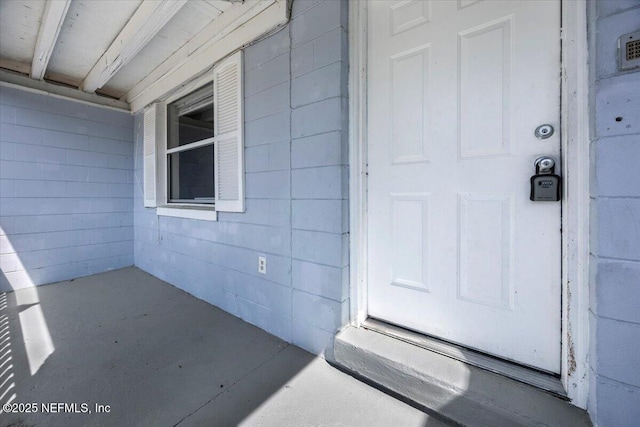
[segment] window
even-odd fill
[[[214,204],[215,199],[214,188],[214,124],[213,91],[211,86],[207,85],[184,97],[175,101],[167,106],[167,186],[169,203],[175,203]]]
[[[144,112],[144,197],[145,207],[158,207],[157,214],[204,219],[216,218],[201,214],[203,210],[212,211],[244,212],[244,170],[242,60],[240,51],[215,66],[213,72],[213,84],[209,83],[166,103],[155,103]]]

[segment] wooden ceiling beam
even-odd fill
[[[65,18],[71,2],[71,0],[52,0],[47,1],[38,34],[32,62],[30,75],[32,79],[42,80]]]
[[[144,0],[113,42],[96,63],[85,78],[80,88],[84,91],[92,93],[103,86],[146,45],[150,42],[153,38],[187,2],[187,0],[163,0],[159,1],[149,0]]]

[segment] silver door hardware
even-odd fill
[[[552,136],[554,132],[554,129],[552,125],[548,124],[544,124],[539,126],[535,129],[534,135],[539,139],[546,139]]]
[[[534,163],[535,171],[536,169],[536,174],[550,174],[554,172],[555,166],[555,162],[552,157],[547,157],[543,156],[536,159]]]
[[[555,170],[555,162],[553,158],[545,156],[536,159],[534,163],[535,169],[535,175],[531,177],[530,181],[531,185],[530,200],[535,201],[559,201],[561,198],[561,177],[554,174]]]

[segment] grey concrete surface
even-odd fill
[[[455,423],[471,427],[479,426],[506,427],[527,426],[588,427],[592,425],[587,412],[539,389],[420,347],[364,328],[347,327],[336,336],[334,348],[334,363],[421,405]]]
[[[0,295],[0,402],[35,403],[38,413],[0,413],[0,426],[227,426],[240,425],[263,426],[443,426],[442,422],[335,369],[320,359],[135,268],[131,267],[65,282]],[[42,414],[42,404],[77,404],[57,413]],[[110,413],[95,413],[95,403],[110,406]],[[74,413],[83,410],[83,403],[93,413]]]

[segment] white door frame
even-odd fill
[[[562,36],[561,139],[563,184],[562,217],[562,323],[561,380],[574,406],[586,408],[588,396],[588,357],[589,259],[589,134],[587,38],[587,19],[586,2],[582,0],[562,0]],[[367,4],[365,0],[349,1],[349,146],[350,186],[349,190],[350,230],[350,323],[358,327],[367,317],[367,88]]]

